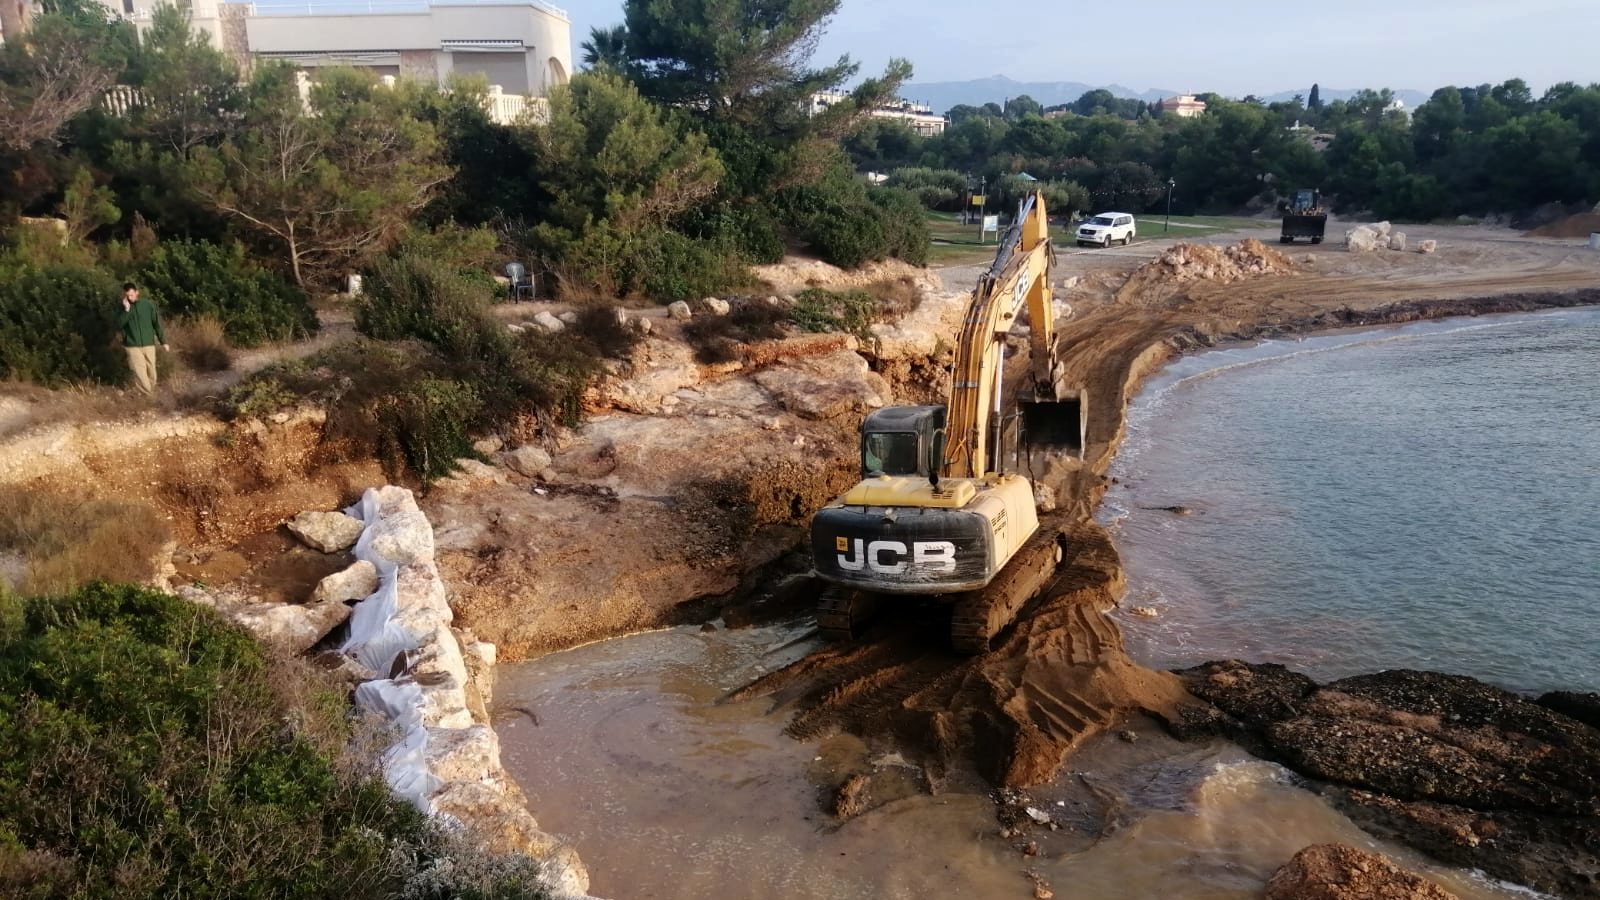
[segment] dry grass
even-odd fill
[[[903,276],[898,278],[886,279],[868,284],[863,289],[877,301],[876,321],[894,323],[915,309],[921,303],[921,292],[913,278]]]
[[[72,386],[53,389],[18,381],[0,381],[0,438],[16,435],[40,426],[62,423],[81,423],[116,419],[129,411],[131,394],[121,388],[93,385]]]
[[[182,362],[192,371],[206,373],[224,371],[232,367],[232,354],[221,321],[212,316],[207,315],[176,321],[168,327],[170,342]]]
[[[154,508],[144,503],[95,498],[86,493],[74,495],[24,488],[0,489],[0,553],[10,553],[22,558],[25,568],[21,584],[14,586],[26,595],[57,595],[96,580],[136,583],[149,581],[156,573],[154,560],[160,547],[170,538],[170,527]]]

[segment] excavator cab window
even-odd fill
[[[879,473],[896,476],[927,476],[930,470],[930,460],[942,459],[942,441],[947,412],[943,406],[923,406],[919,407],[890,407],[878,410],[869,415],[862,425],[861,460],[863,478]]]
[[[864,435],[863,444],[863,468],[869,473],[881,473],[891,475],[917,475],[921,467],[919,434],[903,433],[877,433]]]

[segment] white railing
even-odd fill
[[[571,19],[566,10],[540,0],[421,0],[266,0],[252,4],[252,15],[267,16],[326,16],[380,14],[410,14],[426,12],[431,5],[524,5],[531,6],[565,19]]]
[[[118,117],[125,116],[134,109],[142,105],[142,96],[138,88],[126,85],[112,85],[102,97],[100,105],[104,111]]]
[[[550,109],[548,98],[505,93],[500,85],[490,85],[482,105],[492,121],[501,125],[512,125],[521,122],[540,124],[548,122]],[[143,105],[143,97],[138,87],[125,85],[114,85],[101,96],[100,107],[109,114],[120,117]],[[303,102],[309,107],[312,82],[307,72],[296,72],[297,87]],[[381,83],[389,88],[396,84],[395,76],[382,76]]]

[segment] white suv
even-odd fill
[[[1131,214],[1111,212],[1097,215],[1081,224],[1076,234],[1076,240],[1079,246],[1094,245],[1108,247],[1116,243],[1127,245],[1136,237],[1137,231],[1135,219]]]

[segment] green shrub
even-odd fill
[[[884,249],[886,254],[917,266],[926,266],[931,242],[931,233],[921,205],[916,197],[907,191],[881,186],[869,192],[869,197],[878,211],[885,242]]]
[[[825,261],[842,268],[853,269],[894,255],[918,265],[925,264],[930,238],[921,206],[912,193],[892,188],[869,188],[846,169],[837,169],[815,185],[787,190],[779,200],[789,230],[809,245],[812,252]]]
[[[120,313],[120,282],[107,272],[91,266],[62,263],[35,264],[12,256],[0,259],[0,376],[51,385],[88,380],[117,384],[127,378],[125,355],[117,342],[117,318]]]
[[[673,231],[662,230],[656,233],[654,243],[650,248],[642,274],[642,284],[645,294],[659,302],[688,301],[719,294],[741,285],[747,278],[744,261],[733,247],[710,241],[698,241]]]
[[[420,814],[393,799],[375,773],[347,776],[296,729],[274,685],[274,670],[252,639],[205,608],[143,589],[99,584],[60,598],[23,600],[23,624],[0,653],[0,725],[10,737],[0,745],[0,830],[14,845],[53,863],[53,894],[81,896],[186,896],[381,897],[397,893],[410,874],[393,866],[394,845],[421,845],[428,829]]]
[[[870,329],[877,305],[874,296],[863,290],[837,292],[813,288],[796,295],[796,304],[791,313],[793,320],[805,330],[815,332],[841,332],[854,334],[865,339],[871,339]]]
[[[402,385],[381,401],[375,411],[378,428],[378,448],[381,455],[392,462],[403,460],[425,481],[443,477],[455,470],[457,459],[478,457],[472,445],[471,431],[478,425],[482,404],[472,386],[459,381],[437,378],[421,378],[411,383]]]
[[[167,317],[213,316],[222,323],[227,339],[236,346],[249,347],[272,341],[285,341],[305,338],[317,332],[318,322],[305,294],[279,276],[251,262],[239,243],[223,246],[203,241],[176,240],[163,242],[152,251],[141,267],[137,279]]]
[[[354,723],[342,694],[304,665],[269,658],[247,633],[225,622],[210,609],[148,590],[101,583],[58,598],[20,598],[0,591],[0,724],[9,738],[0,744],[0,890],[7,896],[257,898],[544,897],[533,862],[522,856],[491,860],[440,830],[389,792],[374,764],[351,753]]]
[[[958,171],[918,167],[900,168],[890,173],[888,186],[905,190],[914,195],[920,205],[927,209],[951,211],[959,211],[966,198],[966,177]]]
[[[558,263],[554,266],[565,294],[574,298],[643,296],[661,303],[692,300],[723,293],[750,280],[745,259],[733,244],[718,238],[697,239],[666,228],[624,230],[603,224],[592,227],[577,241],[557,234],[556,230],[543,226],[535,229],[536,240]]]

